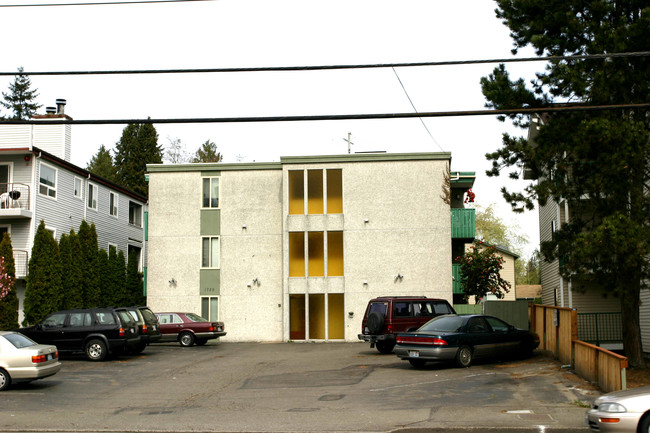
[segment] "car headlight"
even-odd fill
[[[611,402],[604,402],[606,403],[601,403],[598,408],[598,410],[602,412],[613,413],[621,413],[626,412],[626,408],[620,404]]]

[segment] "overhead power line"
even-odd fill
[[[78,75],[122,75],[145,74],[170,74],[193,73],[222,73],[245,72],[267,72],[300,71],[355,69],[390,68],[405,67],[442,66],[500,63],[541,62],[605,59],[628,57],[650,57],[650,50],[640,52],[630,52],[566,56],[559,56],[489,59],[440,61],[428,62],[393,63],[366,64],[295,66],[250,67],[212,68],[166,69],[118,70],[65,71],[24,71],[22,75],[39,76]],[[15,72],[0,72],[0,76],[11,76],[19,75]]]
[[[255,123],[278,122],[314,121],[366,120],[371,119],[399,119],[425,117],[456,117],[506,115],[564,112],[581,112],[626,109],[650,109],[650,102],[631,104],[597,105],[593,106],[585,105],[557,105],[548,107],[490,110],[447,111],[437,112],[403,113],[346,114],[340,115],[285,116],[251,117],[192,118],[146,119],[114,119],[92,120],[77,120],[52,118],[47,120],[47,124],[94,125],[129,124],[133,123],[148,124],[188,124],[211,123]],[[7,124],[13,125],[24,124],[43,124],[43,120],[35,120],[6,120],[0,121],[0,125]]]
[[[175,3],[188,2],[211,1],[215,0],[138,0],[136,1],[113,1],[91,2],[68,3],[34,4],[16,4],[0,5],[0,8],[32,7],[75,6],[87,6],[110,5],[144,4],[157,3]]]

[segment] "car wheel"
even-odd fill
[[[185,347],[189,347],[193,345],[195,340],[194,335],[190,332],[184,332],[180,334],[179,338],[179,342],[181,346]]]
[[[11,378],[6,370],[0,369],[0,391],[2,391],[9,387],[11,383]]]
[[[368,329],[371,334],[379,334],[383,330],[384,324],[384,316],[380,313],[375,311],[369,314],[367,319],[367,323]]]
[[[638,431],[642,433],[650,433],[650,415],[646,415],[640,422]]]
[[[409,362],[414,368],[419,369],[424,367],[426,363],[426,361],[421,359],[409,359]]]
[[[387,342],[380,341],[376,342],[376,347],[379,352],[383,354],[388,354],[392,353],[395,343],[391,342]]]
[[[456,357],[456,361],[459,366],[465,368],[470,366],[473,360],[473,356],[472,349],[468,346],[461,346],[458,350]]]
[[[198,346],[202,346],[206,344],[208,340],[206,339],[200,339],[196,338],[194,344],[196,344]]]
[[[92,339],[86,344],[85,349],[85,353],[88,360],[93,361],[102,361],[106,358],[107,354],[107,349],[106,345],[102,340],[96,339]]]

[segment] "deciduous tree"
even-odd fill
[[[466,253],[462,256],[457,258],[456,262],[460,264],[461,276],[461,282],[463,289],[464,301],[466,302],[471,295],[477,300],[488,294],[493,294],[500,299],[510,290],[511,284],[500,277],[500,272],[503,267],[504,258],[498,255],[494,246],[488,246],[479,241],[474,243]]]

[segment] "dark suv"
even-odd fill
[[[88,360],[95,361],[103,361],[109,353],[119,353],[136,346],[140,342],[135,321],[125,308],[92,308],[61,311],[52,313],[41,322],[33,326],[17,330],[38,343],[55,345],[61,353],[84,352]]]
[[[358,335],[359,339],[370,343],[371,348],[376,346],[377,350],[382,353],[391,353],[396,343],[396,334],[402,332],[416,329],[435,317],[446,314],[455,314],[455,310],[446,300],[422,297],[395,297],[387,296],[375,298],[369,301],[362,323],[362,333]]]
[[[145,349],[148,344],[156,342],[160,340],[162,336],[158,320],[154,313],[147,306],[136,306],[134,307],[126,307],[126,309],[135,321],[137,326],[138,333],[140,340],[138,344],[134,347],[129,348],[130,353],[135,354],[140,353]]]

